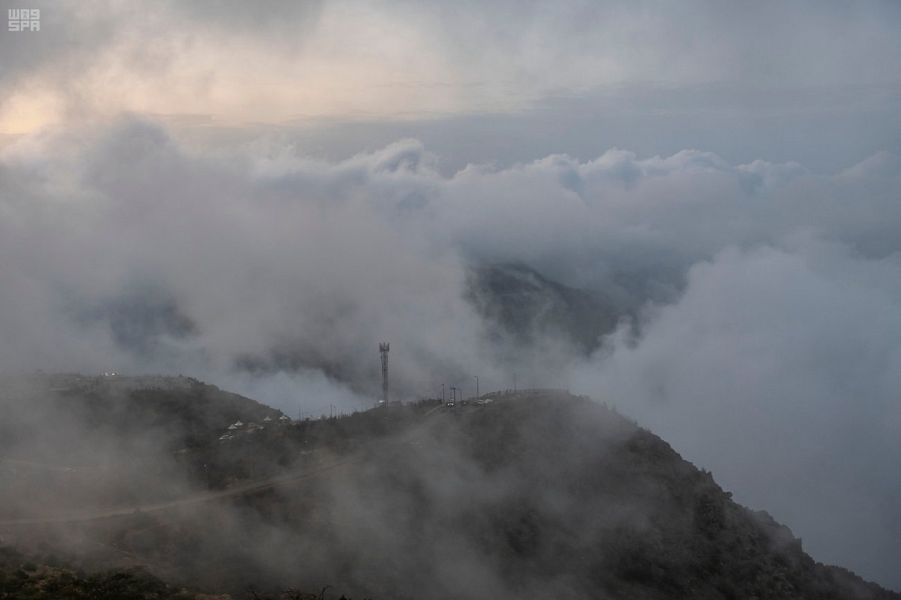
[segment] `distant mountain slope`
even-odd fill
[[[531,343],[544,336],[567,341],[586,354],[596,349],[601,336],[611,332],[625,313],[613,300],[594,292],[572,288],[546,278],[526,265],[508,263],[474,267],[470,269],[467,284],[467,297],[492,327],[492,335],[497,342],[509,341],[515,344]]]

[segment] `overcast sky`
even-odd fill
[[[791,527],[814,556],[901,588],[901,377],[901,2],[845,0],[556,2],[500,1],[319,2],[218,0],[154,2],[34,1],[41,10],[40,32],[0,32],[0,358],[6,370],[154,371],[197,375],[295,412],[297,397],[308,398],[308,410],[366,406],[377,389],[377,341],[392,340],[392,371],[408,394],[429,393],[449,376],[482,375],[483,389],[508,386],[512,373],[485,341],[485,323],[463,296],[467,265],[519,261],[566,285],[603,292],[627,279],[635,290],[664,290],[632,297],[641,321],[616,331],[589,357],[547,339],[522,362],[543,380],[611,402],[661,435],[753,508],[768,510]],[[284,368],[251,378],[254,360],[288,355]],[[3,18],[22,3],[0,0]]]

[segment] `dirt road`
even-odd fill
[[[84,522],[143,513],[150,513],[195,504],[255,493],[280,485],[289,484],[317,477],[362,459],[359,455],[341,460],[274,477],[264,480],[251,482],[223,490],[201,492],[173,500],[146,504],[81,511],[73,511],[51,515],[0,520],[0,528],[27,525]]]

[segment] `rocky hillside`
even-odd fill
[[[169,490],[167,498],[195,498],[216,489],[217,496],[200,496],[201,501],[163,505],[143,504],[143,493],[161,494],[136,480],[125,496],[137,510],[92,520],[0,527],[0,537],[27,552],[51,551],[84,570],[139,567],[174,585],[243,597],[251,586],[256,593],[275,595],[286,589],[320,590],[324,587],[356,597],[393,599],[596,598],[636,599],[711,598],[897,599],[901,596],[865,582],[848,571],[814,562],[791,532],[768,516],[737,505],[709,474],[684,461],[666,442],[598,403],[561,392],[535,391],[483,397],[482,402],[448,407],[432,402],[378,409],[341,418],[270,427],[219,439],[220,420],[207,432],[192,433],[197,445],[180,449],[164,472],[183,479],[183,486]],[[214,395],[204,400],[214,405],[235,400]],[[168,415],[194,415],[196,410],[165,410]],[[52,475],[27,483],[49,485]]]

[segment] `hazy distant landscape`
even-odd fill
[[[0,224],[0,598],[172,598],[222,594],[266,598],[889,598],[901,591],[901,164],[901,4],[893,0],[791,0],[763,3],[582,1],[214,0],[0,2]]]

